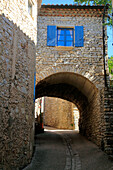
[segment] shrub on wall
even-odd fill
[[[113,86],[113,56],[111,56],[111,57],[108,61],[109,70],[110,76],[110,85]]]

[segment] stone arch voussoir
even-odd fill
[[[47,68],[49,69],[45,69],[39,73],[37,73],[37,75],[36,84],[41,81],[45,79],[47,77],[57,73],[68,73],[66,72],[72,73],[79,74],[87,79],[91,82],[98,88],[100,88],[98,89],[103,88],[104,86],[103,84],[103,87],[102,86],[102,85],[100,86],[99,87],[98,80],[101,78],[98,76],[93,76],[95,75],[91,72],[87,72],[89,71],[83,69],[75,68],[75,66],[64,65],[62,66],[61,64],[60,66],[50,67]]]

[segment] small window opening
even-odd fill
[[[28,12],[32,18],[32,6],[33,6],[30,0],[28,0]]]
[[[73,46],[74,44],[74,33],[72,32],[74,32],[73,29],[74,28],[58,28],[57,31],[57,46]]]

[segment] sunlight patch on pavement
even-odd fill
[[[44,131],[46,131],[57,132],[62,131],[60,132],[72,131],[76,131],[77,133],[77,130],[71,130],[59,129],[44,129]]]

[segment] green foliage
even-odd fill
[[[109,73],[113,75],[113,56],[108,60],[109,72]]]
[[[107,24],[105,25],[109,25],[112,26],[112,0],[74,0],[75,4],[81,4],[94,5],[105,5],[106,7],[107,3],[109,5],[108,16]]]
[[[73,123],[71,123],[72,128],[73,127]]]
[[[95,5],[105,5],[109,4],[110,8],[111,9],[112,9],[112,5],[111,0],[74,0],[74,2],[78,4],[82,4]]]
[[[105,4],[103,5],[110,4],[111,6],[111,0],[75,0],[75,2],[77,2],[79,4],[85,3],[86,4],[94,4],[92,5],[96,4],[94,5],[100,5]]]

